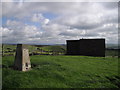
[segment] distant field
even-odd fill
[[[113,56],[118,56],[118,50],[114,50],[116,49],[110,50],[111,49],[107,50],[106,49],[105,54],[106,56],[110,56],[115,57]]]
[[[66,46],[64,45],[59,45],[45,46],[40,46],[42,47],[35,45],[37,46],[31,45],[29,45],[28,49],[29,47],[29,53],[33,55],[39,55],[37,54],[42,55],[46,54],[45,55],[47,54],[48,55],[62,55],[66,54]],[[3,54],[6,56],[15,55],[16,47],[16,45],[3,45]],[[105,56],[112,56],[113,57],[118,56],[118,50],[114,49],[110,50],[107,49],[105,52]],[[111,45],[110,49],[112,47]]]
[[[47,55],[45,54],[49,55],[53,54],[51,55],[61,55],[62,53],[62,55],[66,53],[66,47],[61,45],[56,45],[50,46],[52,45],[47,46],[43,46],[41,47],[33,45],[28,45],[29,53],[32,55],[39,55],[37,54],[42,55]],[[16,47],[16,45],[3,45],[3,56],[8,56],[15,55]]]
[[[41,55],[35,55],[30,57],[31,58],[32,70],[27,72],[16,71],[12,69],[14,58],[14,56],[4,56],[2,62],[3,62],[2,67],[3,65],[3,79],[3,88],[116,88],[120,87],[120,75],[118,75],[118,58],[106,57],[97,57],[79,56],[59,56]]]

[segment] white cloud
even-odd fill
[[[34,14],[32,18],[32,21],[35,22],[39,22],[43,20],[45,18],[41,15],[43,14]]]
[[[38,22],[42,24],[48,24],[50,20],[46,18],[40,13],[38,14],[33,14],[32,18],[31,19],[32,22]]]
[[[34,40],[36,37],[36,39],[41,37],[42,33],[39,29],[35,26],[26,25],[20,22],[8,20],[6,25],[7,25],[8,28],[5,28],[1,27],[2,36],[3,42],[4,43],[26,43],[30,41],[30,40]]]
[[[49,19],[45,19],[44,22],[44,24],[48,24],[50,20]]]
[[[71,2],[67,3],[63,2],[59,3],[55,3],[46,2],[48,3],[42,2],[35,2],[29,3],[31,2],[23,3],[3,3],[2,8],[3,6],[3,11],[2,15],[9,18],[14,17],[18,19],[16,20],[7,20],[6,24],[4,28],[8,30],[3,30],[4,35],[7,37],[3,37],[3,41],[6,42],[12,41],[18,43],[16,42],[31,43],[40,43],[44,44],[61,43],[65,43],[65,40],[70,39],[90,38],[106,38],[107,42],[112,43],[117,43],[118,38],[117,37],[117,28],[118,16],[117,3],[88,3],[82,2],[84,3],[78,2],[75,3]],[[27,18],[33,23],[37,23],[41,26],[39,27],[35,26],[34,24],[30,26],[23,21]],[[53,13],[51,14],[56,15],[58,16],[52,19],[49,19],[49,13]],[[48,18],[44,17],[44,13],[48,13]],[[6,36],[10,34],[10,37]]]
[[[1,26],[0,31],[2,31],[2,36],[3,38],[9,36],[7,35],[12,35],[10,34],[14,31],[12,30],[7,29],[9,28],[2,28]]]

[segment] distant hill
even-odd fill
[[[45,51],[50,51],[59,52],[57,51],[61,52],[65,52],[66,50],[66,46],[58,45],[36,45],[34,46]]]
[[[61,52],[66,51],[66,47],[57,45],[54,45],[50,46],[45,46],[40,48],[46,51],[57,51]]]
[[[64,55],[66,52],[66,45],[28,45],[29,53],[32,54],[30,53],[39,54],[37,55],[42,54],[54,54],[54,53],[59,55],[60,53]],[[117,51],[118,47],[118,46],[114,44],[107,44],[106,47],[106,56],[117,56],[118,54],[118,49]],[[5,56],[8,55],[15,55],[16,47],[16,45],[7,44],[3,44],[3,49],[2,50]]]
[[[116,44],[106,44],[106,48],[109,49],[118,49],[118,45]]]
[[[57,54],[55,55],[60,54],[64,54],[66,51],[66,46],[58,45],[28,45],[29,53],[33,55],[34,53],[34,55],[47,54]],[[7,56],[11,55],[15,55],[16,50],[16,46],[18,45],[4,44],[3,44],[2,48],[3,47],[2,51],[4,56],[6,56],[7,54]]]

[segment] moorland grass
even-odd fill
[[[118,58],[106,57],[97,57],[79,56],[58,56],[40,55],[37,55],[29,57],[31,58],[32,70],[25,72],[17,71],[12,69],[12,66],[14,61],[14,57],[12,56],[7,56],[3,57],[2,62],[3,67],[2,74],[3,77],[2,78],[3,81],[2,86],[4,88],[116,88],[120,87],[119,82],[120,84],[120,77],[118,74]]]

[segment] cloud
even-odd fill
[[[45,18],[41,15],[43,14],[34,14],[32,18],[32,21],[35,22],[39,22],[43,20]]]
[[[60,35],[69,36],[73,36],[73,37],[77,36],[81,36],[85,35],[86,31],[85,33],[85,30],[72,29],[68,29],[64,31],[59,34]]]
[[[26,43],[38,38],[40,38],[40,37],[42,33],[36,26],[26,25],[20,22],[8,20],[6,26],[7,27],[9,28],[5,28],[1,27],[2,35],[3,43]]]
[[[37,13],[33,14],[32,18],[31,19],[32,22],[37,22],[43,24],[48,24],[50,20],[46,18],[40,13],[36,14]]]
[[[118,6],[118,2],[110,2],[108,3],[102,3],[103,6],[108,9],[116,9]]]
[[[24,3],[26,2],[18,3],[19,2],[13,3],[6,3],[4,2],[2,6],[3,10],[2,16],[6,17],[8,18],[5,25],[4,24],[2,28],[3,36],[3,42],[25,43],[46,44],[50,44],[65,43],[66,40],[69,39],[92,38],[106,38],[108,44],[109,43],[117,43],[118,38],[117,37],[118,28],[117,30],[118,14],[118,10],[117,3],[111,3],[107,2],[103,3],[75,2],[56,2],[30,2]],[[51,19],[49,15],[57,15]],[[11,17],[13,18],[14,16],[15,20],[12,20]],[[46,17],[45,13],[49,14]]]

